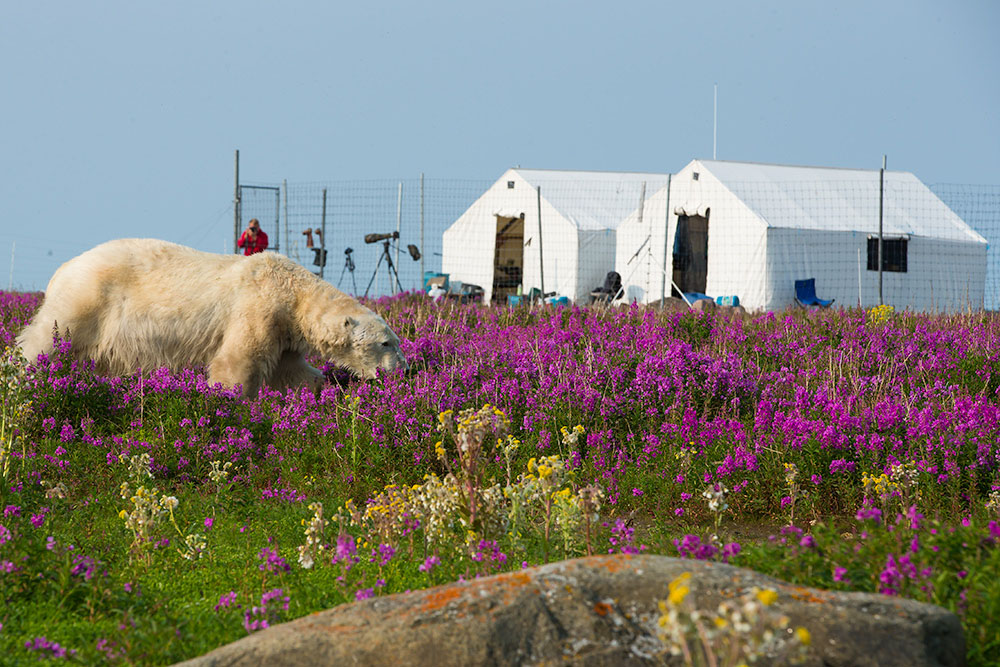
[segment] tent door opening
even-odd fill
[[[492,303],[506,304],[508,295],[517,295],[522,283],[524,256],[523,246],[524,236],[524,212],[518,217],[508,217],[496,214],[496,240],[494,260]]]
[[[673,281],[684,293],[705,293],[707,282],[708,256],[708,218],[711,212],[705,211],[706,215],[678,215],[673,250]],[[681,297],[676,287],[672,291],[672,296]]]

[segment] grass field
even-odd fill
[[[68,354],[70,342],[26,369],[12,342],[39,303],[39,294],[0,293],[0,336],[4,345],[0,453],[0,661],[11,664],[44,658],[86,663],[162,664],[192,657],[273,624],[346,602],[593,553],[640,552],[725,561],[810,586],[905,596],[949,608],[963,619],[971,664],[1000,664],[1000,399],[1000,320],[990,315],[923,316],[884,309],[766,314],[746,320],[709,314],[663,314],[652,310],[508,309],[430,304],[418,295],[374,303],[401,338],[412,371],[360,383],[327,366],[331,382],[321,394],[263,392],[251,400],[207,384],[198,370],[104,379]]]

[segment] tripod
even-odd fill
[[[384,258],[387,264],[390,279],[394,277],[399,292],[403,291],[396,268],[389,252],[390,246],[390,241],[386,239],[383,243],[383,252],[379,259],[372,277],[366,289],[364,296],[367,298],[370,289],[378,273],[380,266]]]
[[[353,294],[357,294],[357,288],[356,279],[354,274],[355,268],[355,264],[351,255],[351,252],[345,252],[345,262],[338,284],[338,289],[343,280],[345,271],[349,271],[351,276],[354,289]]]

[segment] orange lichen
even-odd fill
[[[448,604],[459,599],[462,595],[462,591],[458,587],[453,585],[432,589],[426,593],[425,599],[420,611],[425,612],[436,611],[444,607]]]
[[[605,616],[612,611],[612,607],[610,604],[603,602],[598,602],[593,606],[593,611],[600,616]]]

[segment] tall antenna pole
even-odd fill
[[[717,159],[717,114],[718,86],[716,82],[714,85],[713,120],[713,160]]]

